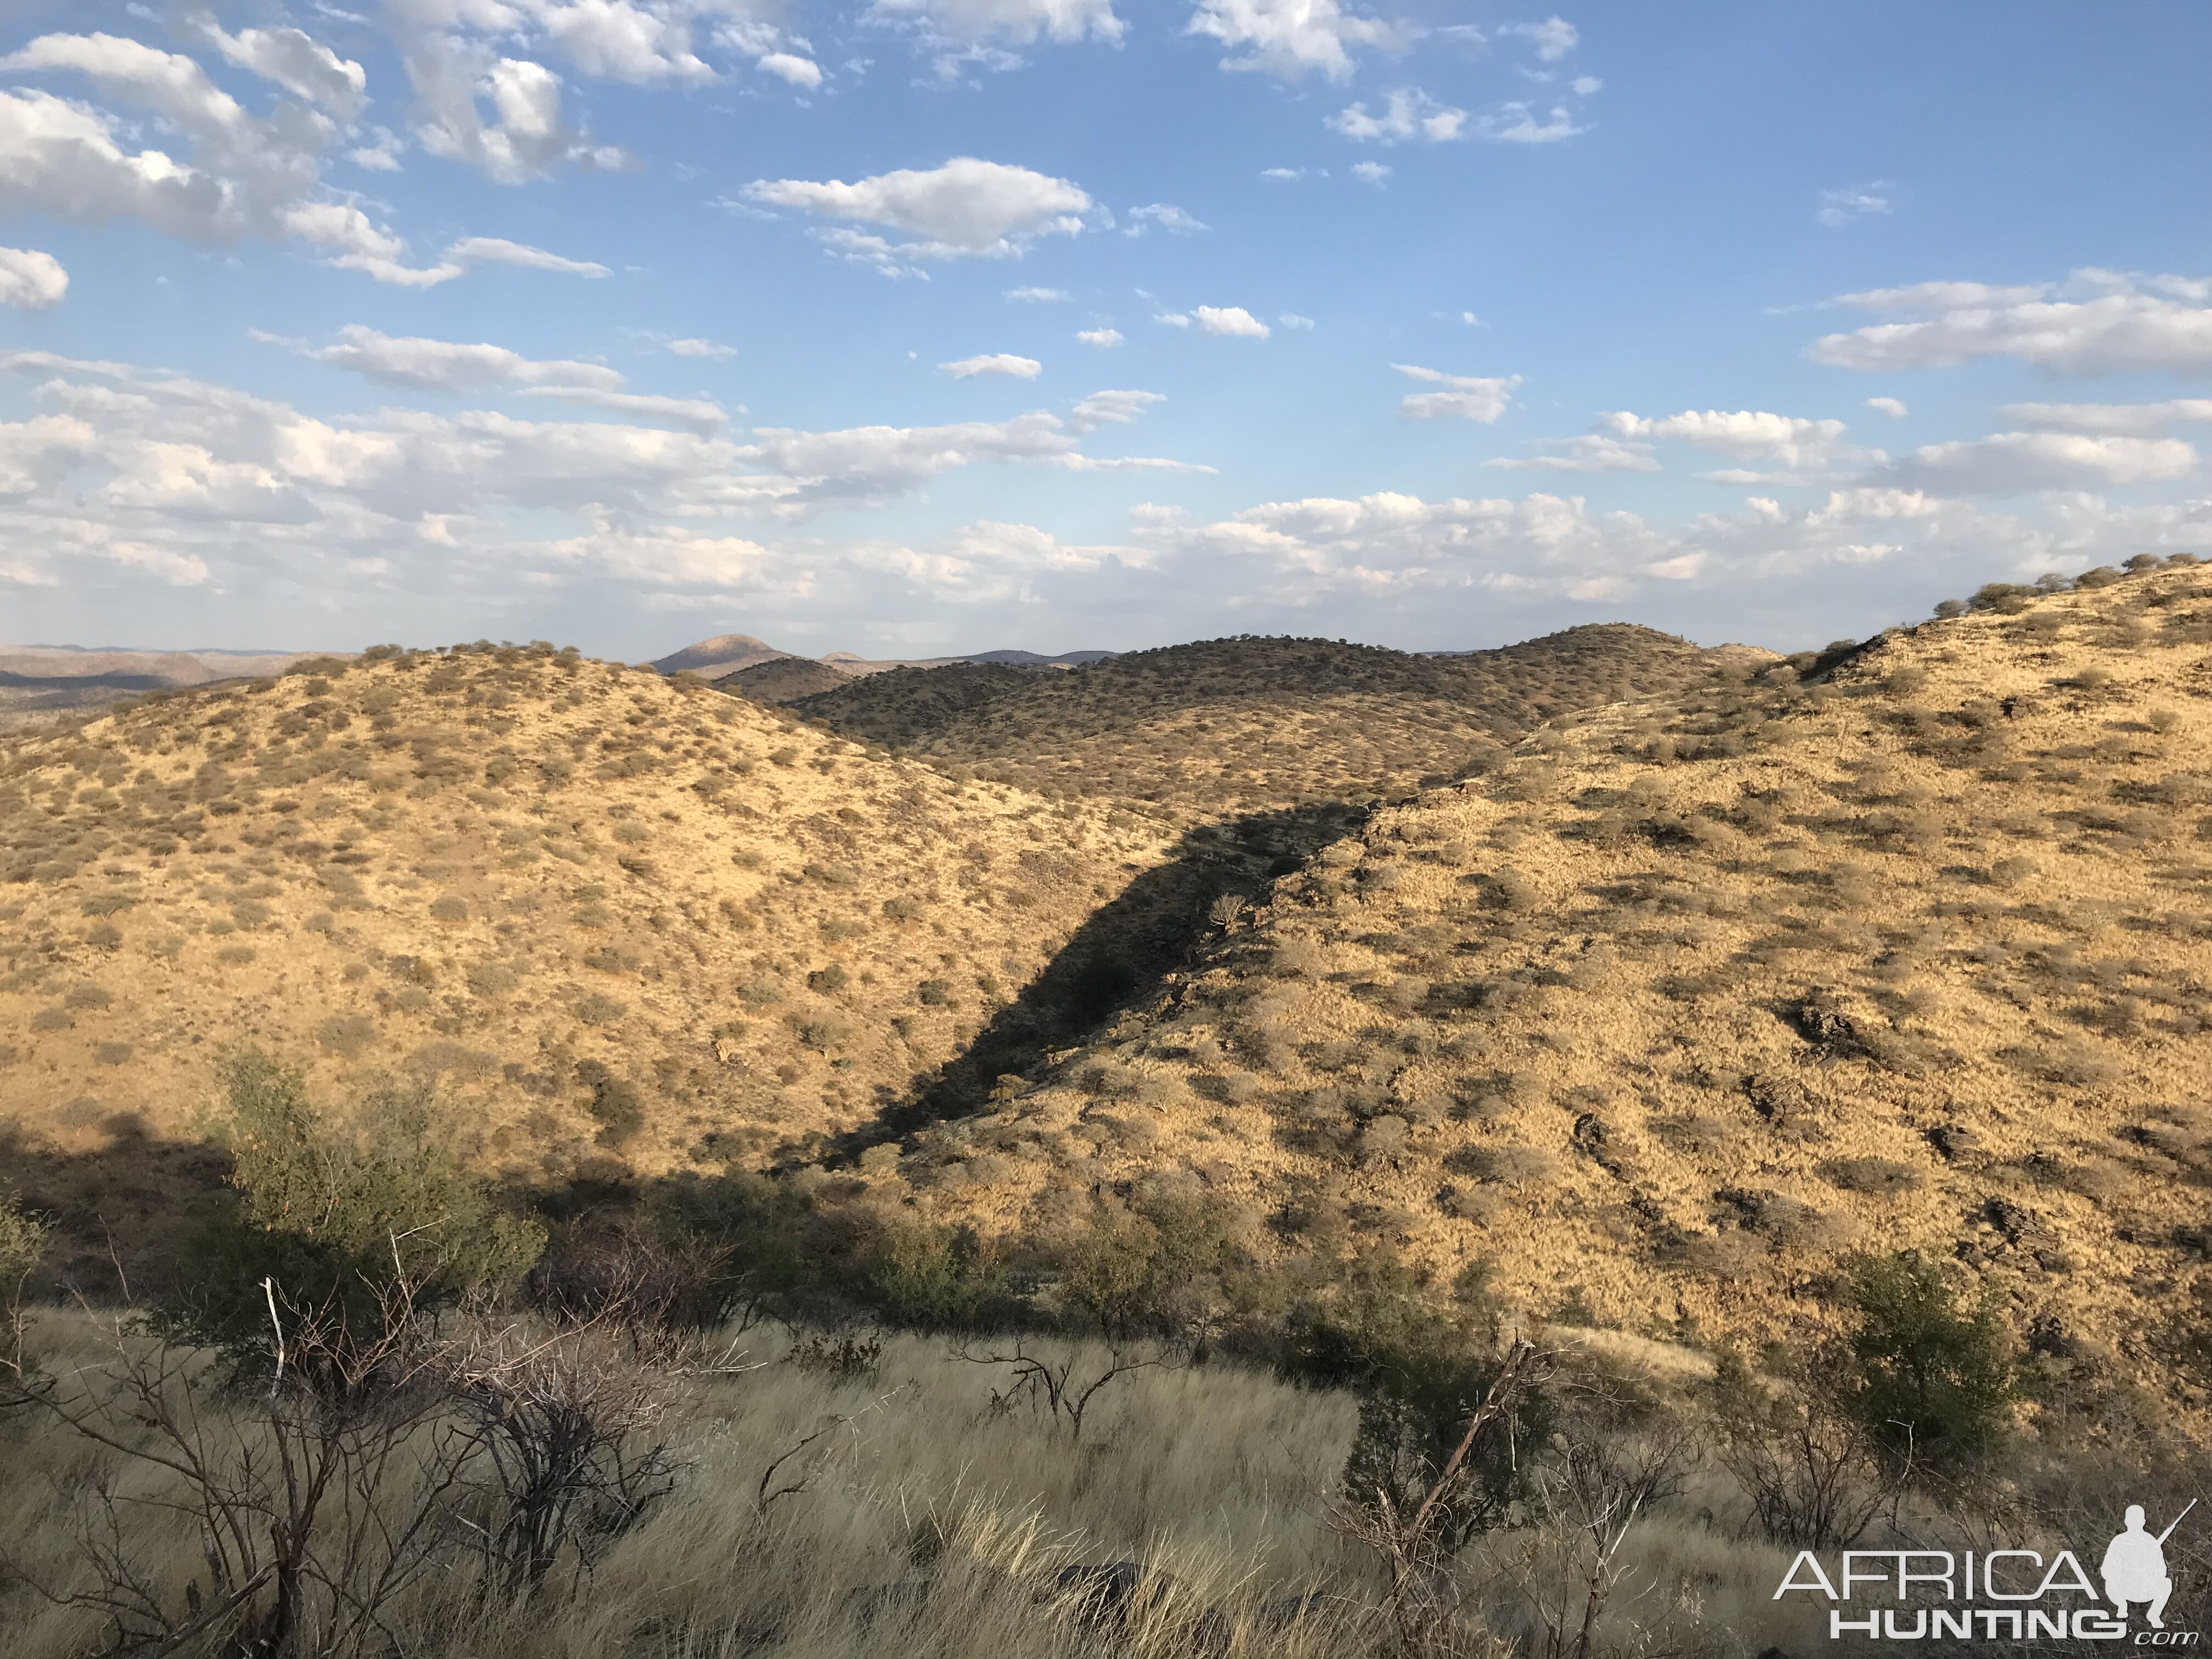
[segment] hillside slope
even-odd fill
[[[971,710],[1031,686],[1040,677],[1038,671],[998,665],[957,663],[934,668],[902,667],[854,679],[836,688],[795,700],[793,712],[854,740],[906,750],[920,745]]]
[[[1069,672],[1013,681],[972,670],[957,683],[882,676],[793,704],[794,711],[842,732],[1050,795],[1117,796],[1151,802],[1185,821],[1274,809],[1322,799],[1398,795],[1454,775],[1555,712],[1631,696],[1663,695],[1710,676],[1717,659],[1684,641],[1645,629],[1614,624],[1582,628],[1503,649],[1443,659],[1318,640],[1242,636],[1125,654]]]
[[[715,689],[743,696],[757,702],[779,706],[808,696],[826,692],[845,684],[852,676],[825,663],[802,658],[777,658],[761,662],[712,681]]]
[[[217,1054],[249,1042],[307,1066],[325,1098],[358,1097],[380,1073],[439,1083],[487,1166],[530,1182],[560,1182],[613,1153],[641,1171],[678,1166],[698,1147],[755,1162],[777,1145],[852,1127],[956,1054],[1095,911],[1163,854],[1159,828],[1124,813],[1047,805],[1008,789],[957,786],[919,764],[880,759],[747,702],[565,653],[462,649],[155,700],[59,736],[0,746],[0,1136],[74,1152],[126,1135],[183,1134],[210,1095]]]
[[[2212,569],[2180,567],[1888,635],[1810,686],[1783,666],[1674,699],[1563,717],[1525,740],[1490,775],[1386,810],[1274,888],[1254,919],[1156,1002],[987,1115],[909,1137],[896,1177],[934,1212],[1008,1230],[1081,1194],[1163,1180],[1209,1188],[1273,1218],[1285,1255],[1391,1243],[1445,1283],[1475,1263],[1510,1306],[1660,1335],[1772,1334],[1795,1311],[1816,1315],[1839,1258],[1856,1247],[1913,1247],[1965,1267],[2043,1352],[2145,1372],[2206,1313],[2212,1110]]]

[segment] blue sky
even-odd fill
[[[0,38],[0,638],[18,641],[291,647],[539,636],[634,659],[732,629],[800,649],[891,653],[1139,646],[1228,632],[1310,632],[1422,648],[1474,647],[1603,619],[1792,647],[1870,630],[1988,580],[2212,546],[2203,447],[2212,429],[2212,127],[2202,117],[2212,12],[2197,4],[1535,6],[1305,0],[447,0],[158,7],[18,0]]]

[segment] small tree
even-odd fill
[[[1971,1311],[1961,1310],[1950,1275],[1911,1250],[1884,1257],[1859,1256],[1849,1266],[1851,1296],[1861,1323],[1848,1342],[1853,1366],[1845,1394],[1854,1413],[1882,1447],[1893,1466],[1957,1474],[1983,1462],[2007,1437],[2013,1393],[2012,1353],[1992,1304],[1986,1299]]]
[[[216,1127],[234,1160],[229,1181],[240,1197],[188,1250],[179,1293],[155,1320],[167,1334],[219,1347],[255,1367],[266,1361],[270,1296],[364,1331],[388,1318],[394,1287],[404,1287],[410,1310],[453,1300],[467,1291],[504,1289],[525,1273],[544,1246],[543,1229],[500,1210],[440,1130],[427,1092],[386,1091],[372,1096],[353,1121],[332,1119],[309,1103],[302,1074],[249,1048],[225,1064],[228,1116]]]
[[[28,1319],[23,1309],[23,1295],[31,1274],[43,1254],[47,1240],[47,1230],[40,1220],[24,1210],[19,1198],[10,1194],[0,1198],[0,1370],[20,1380],[28,1365],[24,1340]]]

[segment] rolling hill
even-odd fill
[[[823,692],[842,686],[852,676],[829,664],[805,658],[787,657],[767,659],[710,682],[716,689],[768,705],[782,705],[800,697]]]
[[[1054,796],[1133,798],[1190,822],[1327,799],[1394,796],[1460,774],[1553,714],[1626,697],[1659,696],[1706,678],[1742,647],[1712,653],[1647,629],[1613,623],[1581,628],[1498,650],[1441,658],[1319,640],[1244,636],[1123,654],[1061,674],[1028,675],[982,667],[879,675],[793,702],[794,712],[848,735]]]
[[[1273,1249],[1287,1258],[1388,1245],[1441,1285],[1473,1268],[1509,1308],[1682,1340],[1772,1334],[1794,1314],[1817,1313],[1852,1249],[1911,1247],[1966,1268],[2038,1353],[2149,1379],[2212,1307],[2205,1194],[2212,1182],[2212,568],[2179,565],[2127,579],[2097,572],[2070,593],[1997,590],[1994,609],[1889,633],[1857,651],[1752,672],[1747,662],[1683,695],[1563,714],[1512,747],[1483,775],[1385,809],[1267,892],[1249,915],[1152,1000],[978,1116],[914,1133],[874,1173],[950,1218],[1009,1231],[1079,1194],[1164,1182],[1214,1193],[1273,1221]]]
[[[694,1154],[763,1162],[776,1148],[860,1125],[945,1062],[1169,848],[1158,823],[1096,805],[1048,804],[1006,787],[957,784],[915,763],[879,758],[755,704],[660,677],[540,649],[457,647],[155,698],[74,730],[0,746],[0,1131],[15,1159],[89,1158],[115,1146],[189,1146],[221,1053],[250,1043],[306,1068],[323,1097],[358,1099],[384,1079],[435,1085],[483,1167],[529,1184],[683,1166]],[[119,1230],[167,1183],[141,1167],[121,1194],[33,1193],[97,1237],[94,1213]]]

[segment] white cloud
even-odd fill
[[[460,264],[495,264],[603,279],[611,273],[604,264],[566,258],[539,248],[500,238],[472,237],[460,240],[447,246],[442,257],[446,261]]]
[[[1466,135],[1485,141],[1534,145],[1560,142],[1583,134],[1587,129],[1577,125],[1571,112],[1563,106],[1555,106],[1541,119],[1527,102],[1513,101],[1501,105],[1498,111],[1472,118],[1466,129]]]
[[[2177,374],[2212,373],[2212,294],[2195,295],[2193,279],[2077,271],[2066,288],[1994,288],[1975,283],[1929,283],[1844,295],[1831,303],[1891,313],[1923,313],[1918,320],[1882,323],[1816,339],[1808,353],[1815,361],[1832,366],[1870,371],[1955,365],[1980,358],[2010,357],[2060,374],[2087,376],[2134,370],[2162,370]]]
[[[1906,405],[1902,400],[1887,397],[1875,397],[1865,399],[1865,407],[1875,412],[1893,418],[1904,418],[1910,413]]]
[[[1571,84],[1571,89],[1577,95],[1587,97],[1602,90],[1604,83],[1599,77],[1585,76],[1575,78]]]
[[[1073,405],[1067,424],[1070,431],[1082,435],[1105,425],[1129,423],[1154,404],[1165,401],[1164,394],[1136,390],[1104,390],[1087,396]]]
[[[1356,178],[1368,185],[1379,187],[1391,176],[1393,169],[1389,165],[1370,161],[1354,163],[1350,170]]]
[[[1270,337],[1272,330],[1241,307],[1218,307],[1200,306],[1194,308],[1194,315],[1200,328],[1205,332],[1216,336],[1265,339]]]
[[[1316,325],[1314,319],[1298,313],[1287,312],[1279,314],[1276,320],[1280,326],[1300,331],[1311,331]]]
[[[1346,137],[1390,145],[1410,142],[1443,143],[1469,139],[1511,143],[1542,144],[1576,137],[1585,131],[1565,107],[1555,107],[1540,120],[1528,103],[1516,100],[1501,104],[1496,111],[1478,116],[1437,100],[1417,87],[1390,91],[1381,111],[1370,113],[1365,102],[1355,102],[1324,121],[1325,125]]]
[[[1877,180],[1863,185],[1823,191],[1816,216],[1818,223],[1829,228],[1841,228],[1867,217],[1887,215],[1893,211],[1888,192],[1892,187],[1885,182]]]
[[[46,310],[58,304],[67,293],[70,279],[64,268],[52,256],[40,251],[0,246],[0,305],[28,310]]]
[[[308,103],[325,110],[340,123],[350,123],[366,102],[366,73],[361,64],[343,58],[297,27],[246,28],[235,35],[227,33],[204,14],[185,19],[185,32],[203,39],[229,62],[283,88]]]
[[[2091,434],[2147,434],[2161,432],[2173,423],[2212,422],[2212,399],[2176,399],[2135,404],[2107,404],[2060,403],[2024,403],[2006,405],[1998,411],[2004,418],[2031,428]]]
[[[1283,181],[1294,181],[1302,179],[1307,176],[1307,169],[1277,167],[1263,169],[1260,176],[1272,180]]]
[[[1165,204],[1155,204],[1132,210],[1127,216],[1131,222],[1126,234],[1131,236],[1141,236],[1149,229],[1155,227],[1174,234],[1185,234],[1205,231],[1209,228],[1182,208]]]
[[[1039,361],[1009,354],[990,354],[939,364],[940,371],[954,378],[962,379],[986,375],[1033,379],[1040,374],[1042,366]]]
[[[428,338],[389,337],[362,325],[349,325],[340,329],[335,343],[318,348],[256,331],[252,337],[266,343],[284,345],[304,358],[358,374],[383,385],[468,394],[500,388],[554,386],[617,392],[625,384],[621,374],[603,366],[573,361],[532,361],[509,349],[488,343],[459,343]]]
[[[480,170],[496,182],[521,183],[566,164],[586,169],[621,168],[629,161],[621,150],[594,145],[586,132],[569,125],[563,113],[561,77],[534,59],[501,56],[483,45],[434,29],[403,34],[402,58],[416,94],[415,137],[427,153]],[[400,11],[431,9],[426,0]]]
[[[1074,337],[1081,343],[1101,349],[1117,347],[1124,343],[1124,336],[1117,330],[1109,326],[1079,331]]]
[[[1892,465],[1884,476],[1905,487],[1948,495],[2002,495],[2172,481],[2189,476],[2197,468],[2197,452],[2180,440],[2045,432],[2014,432],[1926,447]]]
[[[1294,81],[1316,70],[1332,81],[1345,81],[1353,71],[1352,52],[1364,47],[1393,52],[1410,44],[1414,32],[1380,19],[1346,15],[1337,0],[1202,0],[1186,32],[1213,37],[1231,51],[1243,53],[1222,60],[1224,70],[1261,71]]]
[[[356,66],[295,29],[246,30],[234,37],[203,18],[187,19],[184,32],[308,100],[279,101],[269,118],[253,118],[191,58],[110,34],[41,36],[3,60],[0,67],[17,73],[80,75],[109,96],[149,111],[185,143],[183,160],[155,148],[133,151],[142,124],[40,90],[0,90],[0,208],[94,224],[125,217],[204,246],[226,246],[250,238],[303,240],[332,264],[398,286],[428,287],[459,276],[471,263],[537,252],[483,238],[476,253],[423,268],[409,264],[406,240],[354,203],[331,196],[321,183],[324,152],[348,131],[343,118],[366,81]],[[502,80],[507,104],[520,112],[535,95],[520,70]],[[355,160],[369,167],[396,166],[396,152],[387,144],[356,152]]]
[[[1127,26],[1112,9],[1111,0],[875,0],[872,15],[888,21],[912,21],[921,27],[927,40],[946,42],[996,40],[1025,46],[1043,40],[1057,44],[1075,44],[1089,39],[1114,46],[1122,42]]]
[[[348,152],[348,160],[366,170],[376,172],[397,172],[401,170],[400,155],[404,148],[404,141],[390,129],[380,126],[375,128],[374,142]]]
[[[1090,196],[1072,182],[1017,167],[961,156],[930,170],[901,170],[854,181],[757,180],[745,187],[744,198],[755,203],[796,209],[828,218],[883,225],[922,239],[917,242],[894,245],[878,238],[836,230],[822,234],[833,251],[880,264],[886,261],[1015,255],[1037,235],[1079,234],[1096,206]]]
[[[665,420],[704,434],[719,431],[728,421],[727,412],[713,401],[608,390],[596,385],[537,385],[524,390],[521,395],[556,399],[593,406],[616,414]]]
[[[1574,51],[1579,43],[1578,32],[1575,27],[1555,15],[1540,23],[1516,22],[1502,25],[1495,31],[1498,36],[1522,39],[1532,46],[1539,59],[1547,63],[1558,61]]]
[[[1492,378],[1458,376],[1414,365],[1392,364],[1396,372],[1418,381],[1444,386],[1444,391],[1409,395],[1401,400],[1401,411],[1412,419],[1461,418],[1484,423],[1495,422],[1504,413],[1522,381],[1519,376]]]
[[[686,358],[726,361],[737,355],[734,348],[709,340],[697,337],[681,337],[667,340],[665,348],[672,355]]]
[[[1043,465],[1073,471],[1209,471],[1170,459],[1085,455],[1079,431],[1131,416],[1150,400],[1146,393],[1100,393],[1066,421],[1042,410],[1001,422],[817,432],[762,428],[741,443],[720,434],[714,405],[573,385],[519,388],[532,398],[559,398],[695,428],[679,431],[611,421],[532,421],[481,409],[447,416],[388,407],[365,416],[322,419],[224,386],[122,366],[20,352],[0,356],[0,368],[33,380],[42,413],[0,427],[0,544],[8,547],[11,580],[40,583],[79,558],[123,560],[170,580],[198,580],[223,569],[266,581],[316,570],[337,586],[375,568],[445,585],[470,568],[503,583],[528,570],[577,566],[641,581],[714,585],[733,580],[757,544],[726,522],[744,518],[798,520],[823,507],[875,506],[912,493],[947,470],[986,464]]]
[[[1005,297],[1009,301],[1024,303],[1054,303],[1068,301],[1073,296],[1063,290],[1043,287],[1018,287],[1006,291]]]
[[[1419,88],[1407,88],[1390,91],[1382,112],[1370,116],[1364,102],[1355,103],[1327,119],[1323,125],[1343,136],[1357,140],[1394,144],[1417,139],[1431,143],[1457,140],[1466,136],[1468,117],[1465,110],[1444,105]]]
[[[818,89],[824,77],[817,64],[811,59],[787,52],[773,52],[762,55],[757,61],[756,66],[763,72],[775,76],[794,86],[808,90]]]
[[[1656,472],[1662,470],[1649,445],[1599,434],[1547,441],[1534,454],[1515,458],[1497,458],[1485,462],[1484,465],[1502,470],[1598,473],[1623,472]]]
[[[1821,469],[1845,460],[1857,462],[1879,457],[1843,445],[1845,424],[1838,420],[1792,417],[1763,411],[1708,410],[1652,419],[1621,410],[1600,415],[1599,428],[1620,439],[1644,442],[1674,441],[1739,459],[1771,461],[1789,469]]]

